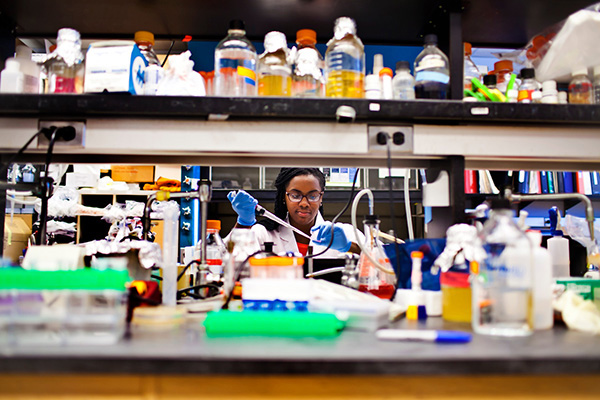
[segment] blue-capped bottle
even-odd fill
[[[214,92],[216,96],[228,96],[235,97],[258,96],[256,71],[258,57],[255,49],[251,42],[245,36],[246,32],[244,22],[240,20],[231,20],[228,35],[218,44],[215,50],[215,63]]]
[[[340,17],[335,21],[334,30],[334,36],[328,43],[328,47],[325,55],[326,97],[339,98],[364,98],[365,57],[364,52],[364,46],[361,40],[357,37],[356,25],[353,19],[346,17]]]
[[[437,46],[437,35],[431,34],[425,36],[425,41],[424,49],[417,57],[414,64],[415,76],[415,94],[417,99],[446,99],[448,90],[450,78],[449,73],[449,62],[447,57]]]

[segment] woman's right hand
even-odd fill
[[[255,198],[243,190],[236,191],[232,191],[228,193],[227,197],[231,203],[233,209],[238,215],[237,224],[244,226],[253,226],[256,222],[255,210],[258,202]]]

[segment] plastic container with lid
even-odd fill
[[[365,78],[365,98],[370,99],[382,99],[382,93],[381,80],[378,75],[372,74],[368,74]]]
[[[286,279],[303,279],[303,269],[304,259],[297,257],[281,257],[275,256],[263,257],[257,256],[249,258],[250,272],[250,277],[253,278]]]
[[[41,71],[40,65],[36,62],[32,60],[32,49],[24,45],[17,45],[16,50],[15,59],[19,61],[20,65],[20,70],[23,74],[24,78],[23,89],[23,93],[31,93],[38,94],[43,92],[43,88],[40,77]]]
[[[442,316],[444,320],[456,322],[471,322],[472,311],[471,302],[472,295],[469,277],[469,270],[466,266],[462,269],[453,266],[449,271],[440,273],[440,281],[442,296]]]
[[[296,37],[297,51],[295,55],[293,72],[292,77],[292,95],[296,97],[324,97],[323,58],[315,46],[317,41],[316,32],[310,29],[302,29],[297,31]]]
[[[398,61],[396,64],[396,73],[392,81],[394,98],[398,100],[415,100],[415,91],[414,89],[415,81],[410,71],[410,63],[407,61]]]
[[[364,98],[365,60],[364,45],[357,35],[356,25],[353,19],[346,17],[340,17],[335,21],[334,32],[334,36],[328,43],[328,47],[325,56],[325,67],[326,97],[341,98]]]
[[[542,82],[542,97],[541,102],[547,104],[558,104],[558,96],[557,85],[556,81],[552,80]]]
[[[141,52],[148,62],[148,66],[145,68],[144,75],[144,95],[155,95],[157,91],[158,85],[162,76],[162,70],[160,62],[155,52],[153,47],[155,43],[154,34],[147,31],[137,31],[134,36],[134,40]]]
[[[586,67],[574,69],[571,75],[572,77],[568,87],[568,102],[574,104],[593,104],[593,88],[592,83],[588,77],[588,71]]]
[[[214,85],[213,89],[216,96],[230,96],[234,97],[247,96],[254,96],[258,95],[256,74],[257,62],[257,54],[255,49],[251,42],[246,38],[245,23],[241,20],[231,20],[227,36],[218,44],[215,50]]]
[[[6,59],[4,70],[0,73],[0,93],[23,93],[24,89],[24,74],[20,70],[20,63],[15,59]]]
[[[513,62],[509,60],[500,60],[494,64],[494,72],[497,77],[497,87],[502,93],[506,93],[508,83],[510,79],[510,75],[514,72],[513,66]]]
[[[19,268],[2,268],[0,272],[0,341],[9,344],[25,345],[40,344],[65,344],[90,345],[113,344],[123,336],[125,329],[127,290],[126,286],[129,279],[128,271],[82,269],[69,271],[50,271],[26,270]]]
[[[472,79],[475,78],[481,81],[481,73],[471,58],[472,51],[472,47],[470,43],[464,42],[464,78],[464,89],[472,90]]]
[[[207,233],[206,242],[206,262],[208,265],[208,270],[198,271],[196,275],[196,284],[216,283],[223,281],[224,269],[228,259],[228,254],[226,246],[220,235],[221,225],[221,220],[206,220]],[[201,259],[202,239],[196,245],[194,251],[194,259]],[[203,290],[204,297],[209,297],[209,290]],[[193,275],[194,270],[190,271]]]

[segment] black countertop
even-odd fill
[[[265,337],[207,338],[200,322],[195,322],[177,331],[165,332],[133,331],[131,339],[124,339],[115,345],[107,346],[66,347],[40,346],[0,348],[0,373],[73,373],[172,374],[274,374],[306,375],[310,374],[391,375],[522,374],[568,374],[600,372],[600,337],[567,330],[563,325],[547,331],[535,332],[532,336],[523,338],[505,338],[474,335],[472,342],[467,344],[447,345],[425,342],[393,342],[376,340],[374,333],[345,330],[339,337],[330,339]],[[402,320],[397,326],[415,329],[424,328],[470,330],[469,324],[445,323],[439,318],[430,318],[426,325]]]

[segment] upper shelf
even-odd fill
[[[384,0],[373,2],[362,0],[328,1],[306,0],[223,0],[210,2],[189,0],[157,0],[142,2],[134,0],[109,0],[92,2],[72,0],[0,0],[0,25],[4,25],[0,31],[14,31],[14,37],[55,37],[57,29],[68,26],[77,29],[87,38],[118,38],[131,37],[136,30],[151,30],[160,39],[179,39],[188,34],[196,40],[219,40],[225,35],[230,18],[245,19],[248,36],[254,40],[262,40],[267,31],[280,30],[292,39],[298,29],[309,28],[316,30],[319,42],[325,42],[332,36],[333,22],[337,17],[346,15],[356,19],[359,37],[368,44],[422,44],[422,35],[433,32],[444,35],[447,31],[448,14],[454,11],[462,12],[463,37],[475,45],[520,46],[541,30],[567,17],[570,13],[590,5],[592,0],[549,1],[541,0]]]
[[[505,103],[475,103],[447,100],[422,100],[408,101],[353,99],[312,99],[265,97],[243,98],[208,97],[173,97],[135,96],[120,94],[59,95],[0,94],[0,117],[67,118],[119,117],[128,118],[181,119],[193,118],[200,119],[228,116],[229,120],[244,119],[277,120],[281,119],[335,121],[337,108],[342,105],[352,106],[356,112],[356,121],[374,123],[398,123],[471,124],[500,123],[526,125],[539,124],[600,125],[600,105],[560,105]]]

